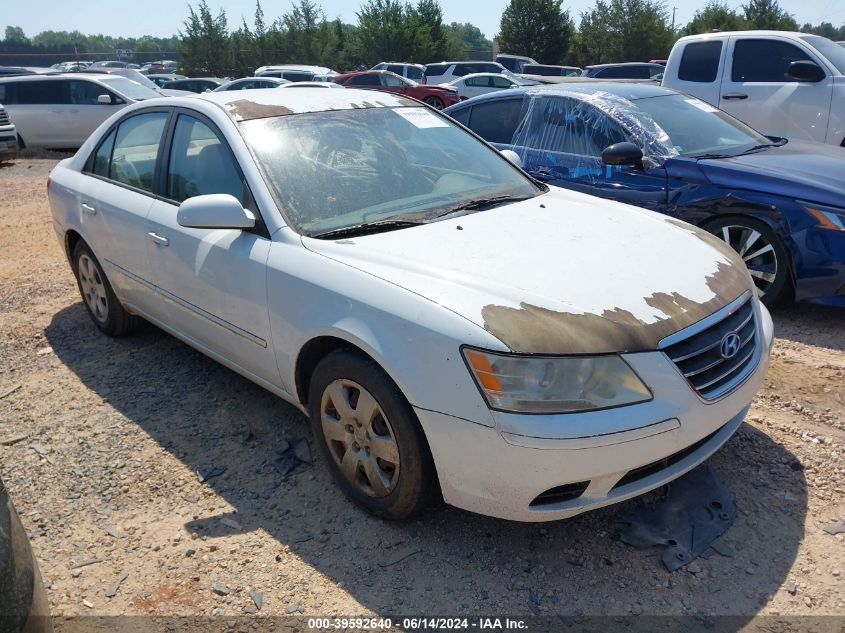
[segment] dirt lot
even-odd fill
[[[8,485],[38,556],[54,614],[243,614],[256,608],[250,592],[261,592],[261,614],[570,614],[845,614],[845,536],[825,533],[822,525],[845,518],[845,311],[805,306],[775,312],[777,340],[771,371],[744,427],[709,462],[734,494],[740,513],[716,554],[674,574],[662,569],[659,550],[635,550],[614,539],[616,520],[635,505],[630,502],[562,522],[540,525],[513,524],[439,506],[412,523],[389,524],[370,517],[343,500],[319,462],[283,479],[274,464],[285,441],[309,436],[305,418],[293,408],[151,326],[125,339],[107,339],[90,324],[51,225],[44,183],[55,159],[27,158],[0,169],[0,474]],[[202,484],[197,474],[214,465],[226,471]],[[123,573],[128,574],[111,599],[104,594]]]

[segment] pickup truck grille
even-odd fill
[[[7,125],[11,122],[10,121],[8,114],[5,109],[1,108],[0,109],[0,125]]]
[[[757,327],[753,303],[750,293],[748,293],[710,318],[713,322],[680,340],[673,340],[662,349],[675,364],[696,392],[706,400],[715,400],[726,395],[743,383],[759,362]]]

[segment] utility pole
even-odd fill
[[[677,8],[678,7],[673,7],[672,10],[672,16],[671,29],[674,33],[675,29],[675,16]]]

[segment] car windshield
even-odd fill
[[[703,101],[690,96],[678,94],[644,98],[633,101],[635,107],[626,112],[638,122],[648,133],[656,136],[674,154],[685,156],[718,155],[736,155],[761,145],[772,145],[770,140],[743,123]]]
[[[101,81],[124,96],[135,101],[140,101],[148,99],[160,97],[161,95],[154,90],[132,80],[122,77],[110,76],[112,77],[103,77],[99,79]]]
[[[835,66],[840,75],[845,75],[845,47],[841,46],[832,40],[816,35],[801,35],[800,37],[825,57],[829,62]]]
[[[422,107],[378,107],[310,113],[252,120],[241,123],[245,138],[289,223],[300,233],[313,236],[382,221],[424,222],[466,205],[491,198],[530,198],[543,191],[494,151],[442,116]]]

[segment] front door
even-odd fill
[[[246,207],[257,210],[235,159],[225,140],[211,123],[199,116],[179,113],[173,129],[169,155],[165,160],[164,197],[153,204],[148,217],[147,250],[155,283],[166,304],[168,312],[167,324],[202,347],[255,376],[274,385],[281,386],[270,338],[266,268],[271,242],[260,224],[254,231],[227,229],[199,229],[180,226],[177,221],[178,206],[184,199],[200,195],[222,193],[233,195]]]

